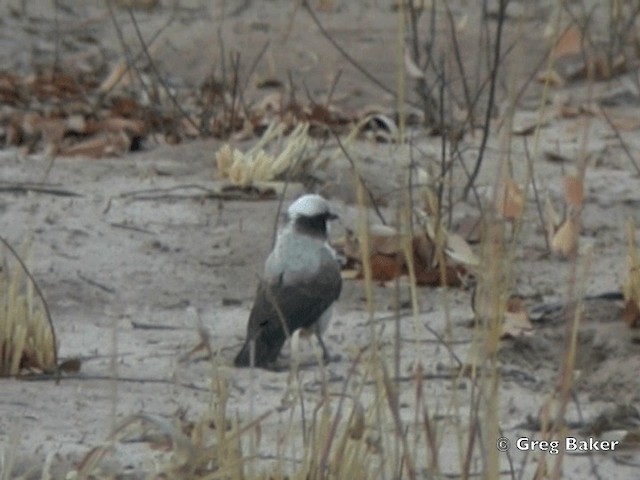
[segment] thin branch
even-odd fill
[[[609,116],[604,108],[600,108],[600,111],[616,137],[618,140],[629,161],[635,170],[638,175],[640,175],[640,167],[633,157],[630,150],[622,137],[618,128],[613,122]]]
[[[506,7],[509,0],[500,0],[498,14],[496,38],[494,48],[494,62],[490,78],[490,85],[488,101],[483,129],[483,134],[479,151],[476,163],[467,184],[464,189],[462,198],[466,199],[470,190],[478,175],[481,167],[489,135],[491,119],[493,111],[493,107],[495,96],[495,89],[497,82],[497,75],[500,64],[501,53],[502,34],[506,16]]]
[[[397,95],[394,89],[387,86],[379,80],[354,59],[351,55],[344,50],[327,31],[319,20],[312,9],[309,5],[307,0],[302,0],[302,5],[306,10],[322,34],[345,59],[355,68],[375,85],[385,92],[391,95],[395,98]],[[418,108],[421,106],[413,102],[407,100],[407,103]]]
[[[347,159],[351,166],[354,172],[361,184],[365,190],[374,209],[378,217],[385,226],[387,223],[379,208],[371,190],[367,186],[364,180],[355,166],[355,162],[346,149],[340,139],[337,133],[332,130],[330,130],[338,144],[339,147]]]
[[[196,124],[188,113],[184,110],[167,84],[159,71],[148,50],[147,44],[143,37],[132,9],[127,7],[128,13],[145,56],[158,81],[173,105],[183,118],[197,131],[201,131],[201,127]]]
[[[530,154],[526,137],[524,137],[524,141],[525,153],[533,190],[536,206],[538,213],[545,235],[544,235],[547,251],[550,252],[551,248],[549,240],[549,236],[550,232],[547,231],[538,190],[536,183],[534,174],[533,169],[533,161]]]

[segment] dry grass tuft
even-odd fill
[[[12,267],[5,257],[0,273],[0,376],[14,376],[27,373],[35,373],[50,372],[55,370],[57,358],[57,346],[55,340],[55,335],[46,314],[46,309],[42,300],[36,294],[37,289],[31,276],[26,269],[24,263],[16,253],[6,242],[2,240],[14,256],[16,260]],[[22,249],[27,252],[28,247]]]

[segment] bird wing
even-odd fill
[[[283,280],[284,272],[271,282],[260,282],[249,320],[249,331],[281,329],[283,320],[285,321],[290,334],[300,328],[310,328],[340,295],[342,283],[339,266],[327,250],[327,256],[323,255],[323,264],[316,274],[305,278],[300,278],[297,282],[286,284]]]

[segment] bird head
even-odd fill
[[[322,196],[315,194],[307,194],[302,196],[292,203],[288,209],[287,214],[289,222],[300,232],[308,235],[326,237],[327,233],[327,221],[339,218],[331,209],[329,204]]]

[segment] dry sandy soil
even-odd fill
[[[231,365],[242,340],[255,286],[271,242],[278,200],[248,201],[207,198],[197,188],[217,188],[214,154],[224,142],[204,139],[172,147],[146,142],[142,151],[108,159],[57,158],[47,177],[48,158],[9,148],[0,151],[0,233],[15,246],[31,236],[30,264],[46,295],[56,326],[61,358],[81,357],[82,372],[57,384],[52,381],[0,380],[0,451],[17,462],[13,474],[41,468],[48,454],[54,476],[61,475],[95,446],[105,441],[116,420],[140,412],[167,418],[198,419],[208,408],[213,378],[229,379],[229,414],[245,422],[275,407],[283,407],[263,421],[259,454],[265,463],[275,452],[275,437],[292,413],[285,400],[291,388],[287,372],[240,370]],[[242,51],[243,70],[268,38],[272,44],[258,72],[285,80],[289,68],[298,87],[305,82],[313,96],[326,94],[338,69],[344,69],[336,91],[346,109],[376,103],[392,108],[394,100],[353,68],[320,33],[305,11],[285,1],[194,2],[180,1],[178,10],[163,6],[136,13],[144,35],[152,34],[174,14],[178,18],[163,32],[154,55],[162,72],[176,85],[187,88],[199,84],[219,62],[218,38],[224,38],[226,48]],[[556,105],[608,104],[613,114],[632,118],[640,116],[640,98],[633,65],[630,72],[589,88],[583,81],[552,90],[549,120],[541,132],[540,151],[533,161],[538,189],[560,204],[563,175],[575,173],[584,132],[588,154],[581,248],[592,253],[589,270],[578,275],[588,295],[619,291],[626,272],[626,220],[639,221],[640,181],[615,134],[601,116],[579,115],[565,119],[553,112]],[[579,436],[601,414],[619,405],[636,405],[640,399],[640,334],[624,325],[620,300],[590,299],[579,335],[578,378],[567,416],[568,434]],[[64,61],[113,61],[119,58],[120,46],[108,15],[101,3],[81,2],[85,6],[58,10],[57,17],[40,2],[7,1],[1,8],[0,64],[21,73],[51,60],[54,33],[66,31],[59,46]],[[462,379],[457,396],[461,409],[450,412],[452,380],[445,373],[452,359],[430,330],[444,336],[449,327],[455,355],[468,362],[471,341],[469,293],[462,290],[418,289],[420,313],[413,321],[408,310],[409,289],[401,283],[400,373],[407,377],[418,362],[425,367],[427,404],[449,427],[454,413],[463,427],[468,421],[470,382]],[[501,348],[500,425],[507,439],[536,436],[538,410],[554,391],[564,352],[564,321],[556,311],[536,319],[532,336],[503,340]],[[380,338],[381,352],[392,359],[394,288],[375,286],[374,324],[368,315],[362,281],[348,280],[326,337],[329,348],[341,357],[322,373],[306,340],[301,342],[303,364],[301,382],[306,400],[312,407],[320,398],[325,373],[333,392],[340,392],[357,351],[371,343],[374,331]],[[328,13],[318,13],[334,39],[383,83],[394,89],[397,18],[385,1],[338,2]],[[573,264],[548,254],[533,198],[529,201],[515,260],[515,287],[530,308],[564,301]],[[636,478],[640,460],[637,448],[565,457],[563,478]],[[401,146],[363,142],[352,147],[352,154],[366,161],[369,180],[382,191],[395,187],[387,172],[398,168],[411,152]],[[328,168],[334,173],[319,187],[346,219],[353,218],[353,195],[348,163],[332,143],[322,153],[334,159]],[[514,18],[526,10],[524,39],[528,59],[542,58],[546,43],[539,37],[554,10],[543,2],[529,12],[521,2],[511,2]],[[147,460],[157,454],[136,443],[118,448],[103,466],[103,472],[122,472],[136,479],[151,468]],[[496,178],[505,138],[492,134],[478,187],[490,186]],[[454,479],[461,468],[453,429],[444,426],[440,470]],[[412,142],[426,162],[438,159],[440,140],[415,127]],[[537,466],[536,455],[510,449],[517,478],[531,478]],[[460,35],[466,62],[472,65],[477,18],[472,15]],[[517,179],[524,179],[524,137],[514,137],[510,145]],[[202,353],[188,354],[199,343],[198,316],[217,355],[213,364]],[[639,159],[638,124],[620,132],[633,159]],[[634,409],[607,430],[631,430],[639,424]],[[463,138],[470,166],[482,138],[477,132]],[[399,409],[406,423],[413,418],[410,381]],[[516,123],[536,117],[532,101],[516,110]],[[526,78],[535,61],[513,62],[516,78]],[[58,193],[9,188],[43,182]],[[116,14],[132,44],[135,39],[125,11]],[[456,217],[475,211],[472,203],[462,202],[454,207]],[[566,162],[548,162],[543,151],[558,152],[567,157]],[[84,45],[78,24],[101,42]],[[538,99],[541,88],[533,83],[526,99]],[[503,455],[501,470],[510,478],[508,459]],[[453,1],[459,20],[465,11]],[[345,221],[332,232],[337,239]],[[10,7],[23,16],[7,16]],[[292,189],[286,202],[301,191]],[[219,2],[228,4],[224,17]],[[449,301],[449,318],[443,302]]]

